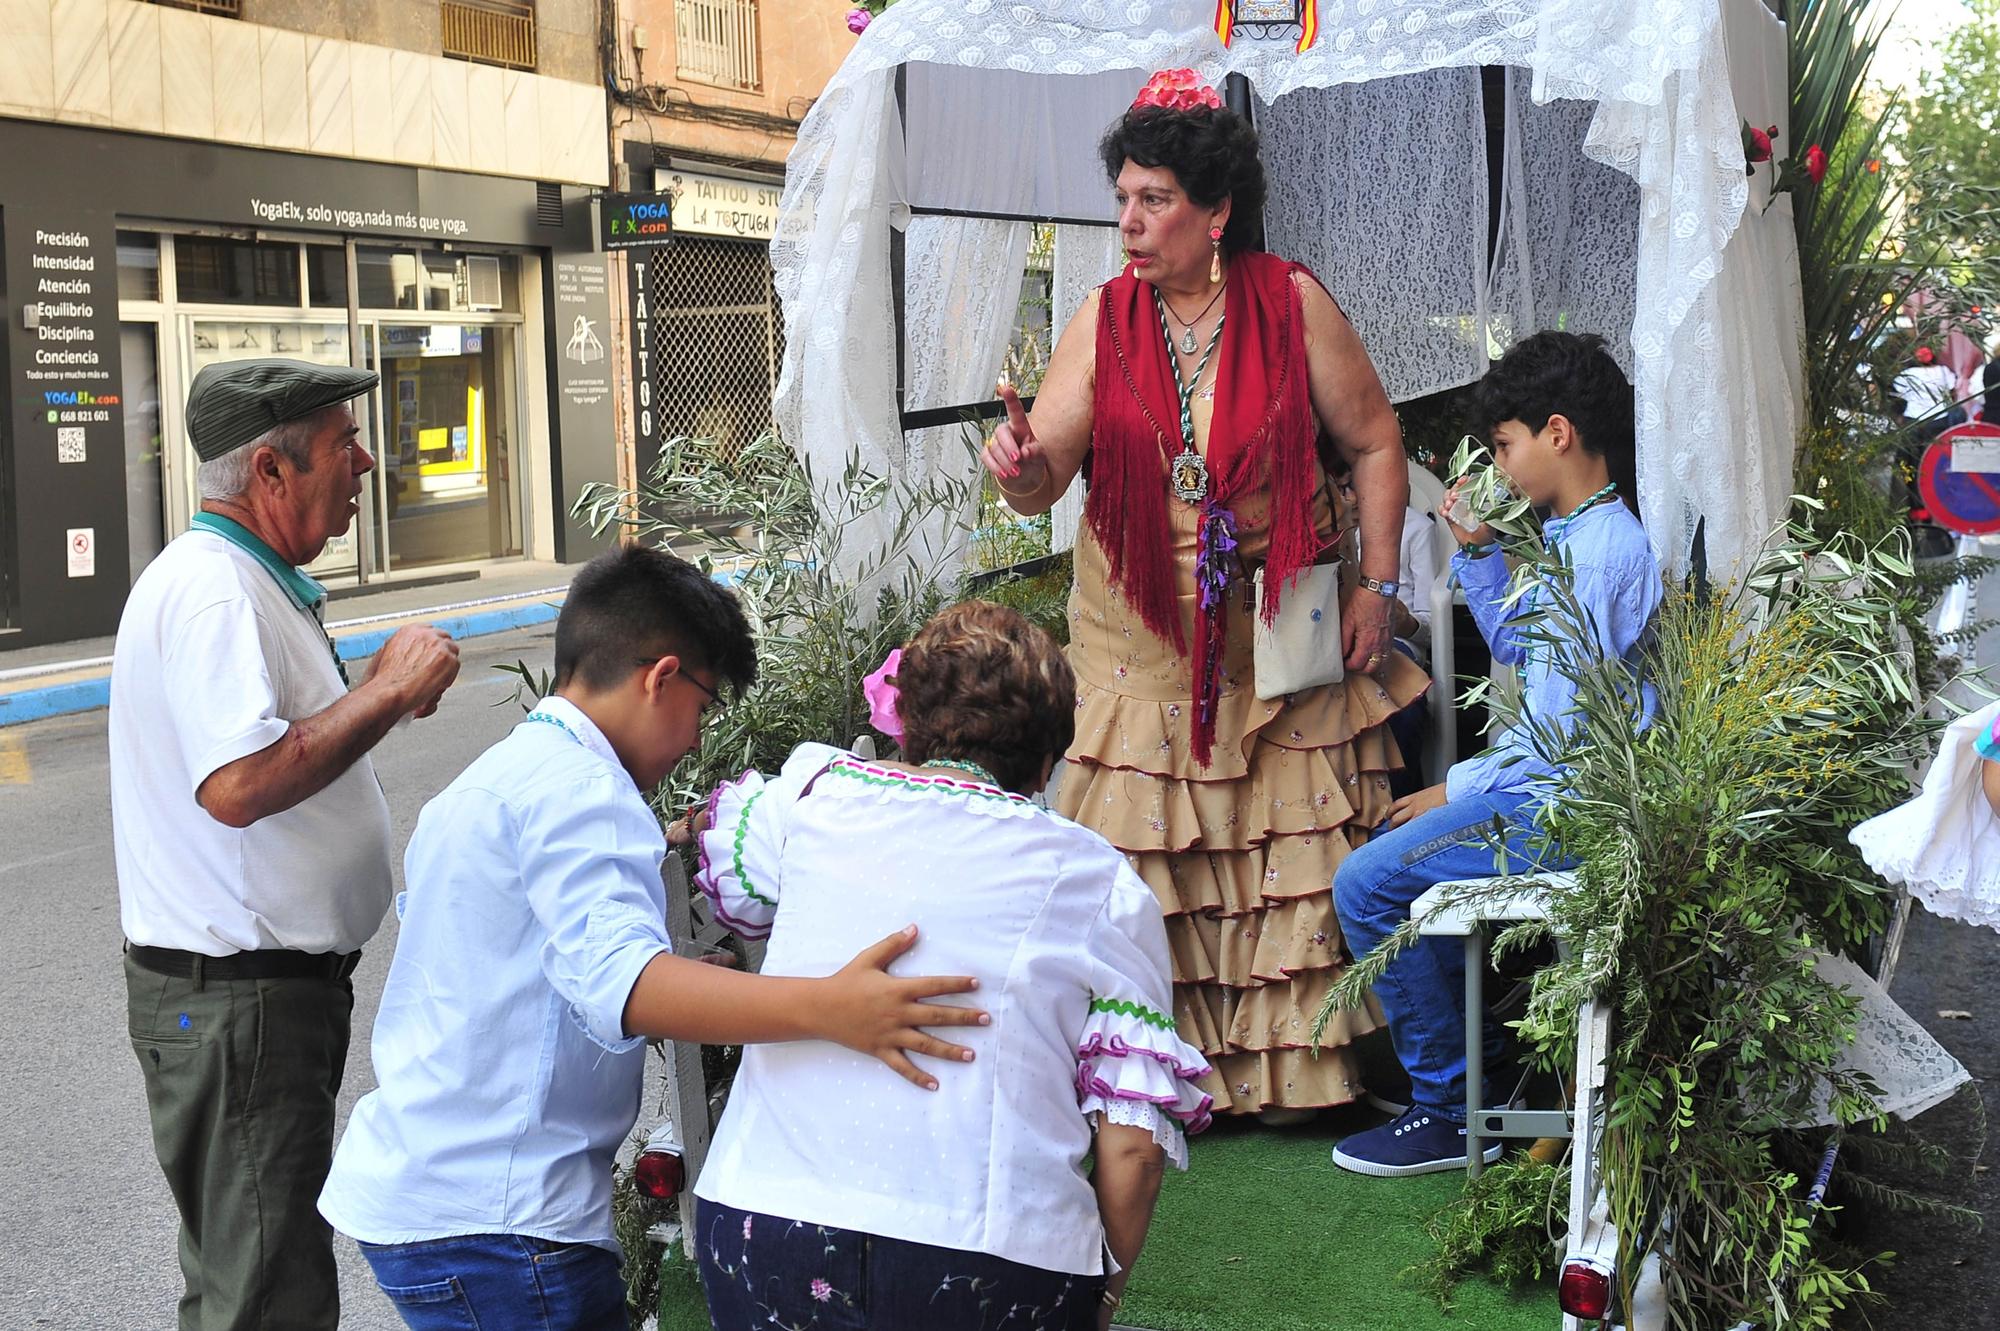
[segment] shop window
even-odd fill
[[[177,297],[182,302],[200,304],[271,305],[296,308],[301,304],[299,246],[290,243],[198,236],[180,236],[175,243]]]
[[[520,313],[519,262],[515,256],[426,250],[422,252],[363,247],[357,253],[360,304],[363,308],[468,313]]]
[[[155,233],[118,231],[116,237],[118,291],[121,301],[155,302],[161,300],[160,257],[159,236]]]
[[[753,91],[760,87],[759,58],[759,17],[757,0],[675,0],[677,69],[680,77],[727,88]]]
[[[528,71],[536,69],[536,28],[534,4],[513,0],[441,0],[442,52],[445,56]]]
[[[344,248],[333,245],[306,245],[306,260],[309,303],[315,307],[344,308],[347,303],[347,277]]]

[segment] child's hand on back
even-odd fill
[[[1982,761],[1982,780],[1984,794],[1996,817],[2000,817],[2000,760],[1986,759]]]
[[[988,1025],[991,1017],[979,1009],[922,1002],[927,998],[975,990],[979,982],[970,976],[902,978],[889,975],[886,968],[914,945],[918,933],[914,924],[864,950],[836,974],[818,982],[824,989],[818,1012],[821,1037],[881,1060],[904,1078],[928,1090],[937,1090],[936,1080],[910,1062],[911,1053],[963,1062],[972,1061],[974,1052],[927,1034],[925,1027]]]

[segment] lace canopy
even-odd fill
[[[871,25],[804,121],[789,166],[772,257],[788,330],[776,411],[787,441],[827,476],[856,448],[871,469],[935,468],[970,474],[972,453],[938,431],[902,433],[897,412],[898,339],[890,235],[903,230],[904,375],[910,409],[982,400],[1000,367],[1020,287],[1027,218],[1058,222],[1054,305],[1058,327],[1121,260],[1095,141],[1154,70],[1189,65],[1217,84],[1232,72],[1249,80],[1271,185],[1266,234],[1271,250],[1312,265],[1354,321],[1396,401],[1471,382],[1514,337],[1545,326],[1603,333],[1636,383],[1642,513],[1663,563],[1683,567],[1700,521],[1711,566],[1724,575],[1758,547],[1784,510],[1801,399],[1797,262],[1788,198],[1766,207],[1764,176],[1746,179],[1738,125],[1786,123],[1784,31],[1760,0],[1319,0],[1319,37],[1303,54],[1287,37],[1216,39],[1213,0],[901,0]],[[1507,67],[1504,125],[1490,127],[1479,67]],[[1502,146],[1499,200],[1489,186],[1489,130]]]

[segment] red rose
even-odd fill
[[[1774,151],[1769,131],[1759,129],[1746,123],[1743,128],[1743,144],[1747,163],[1753,166],[1770,160]]]
[[[1815,144],[1809,147],[1806,154],[1806,172],[1812,183],[1816,185],[1822,182],[1828,170],[1828,156],[1819,145]]]

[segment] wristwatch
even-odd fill
[[[1358,584],[1361,588],[1378,594],[1386,598],[1395,599],[1402,589],[1399,582],[1374,579],[1364,575],[1359,577]]]

